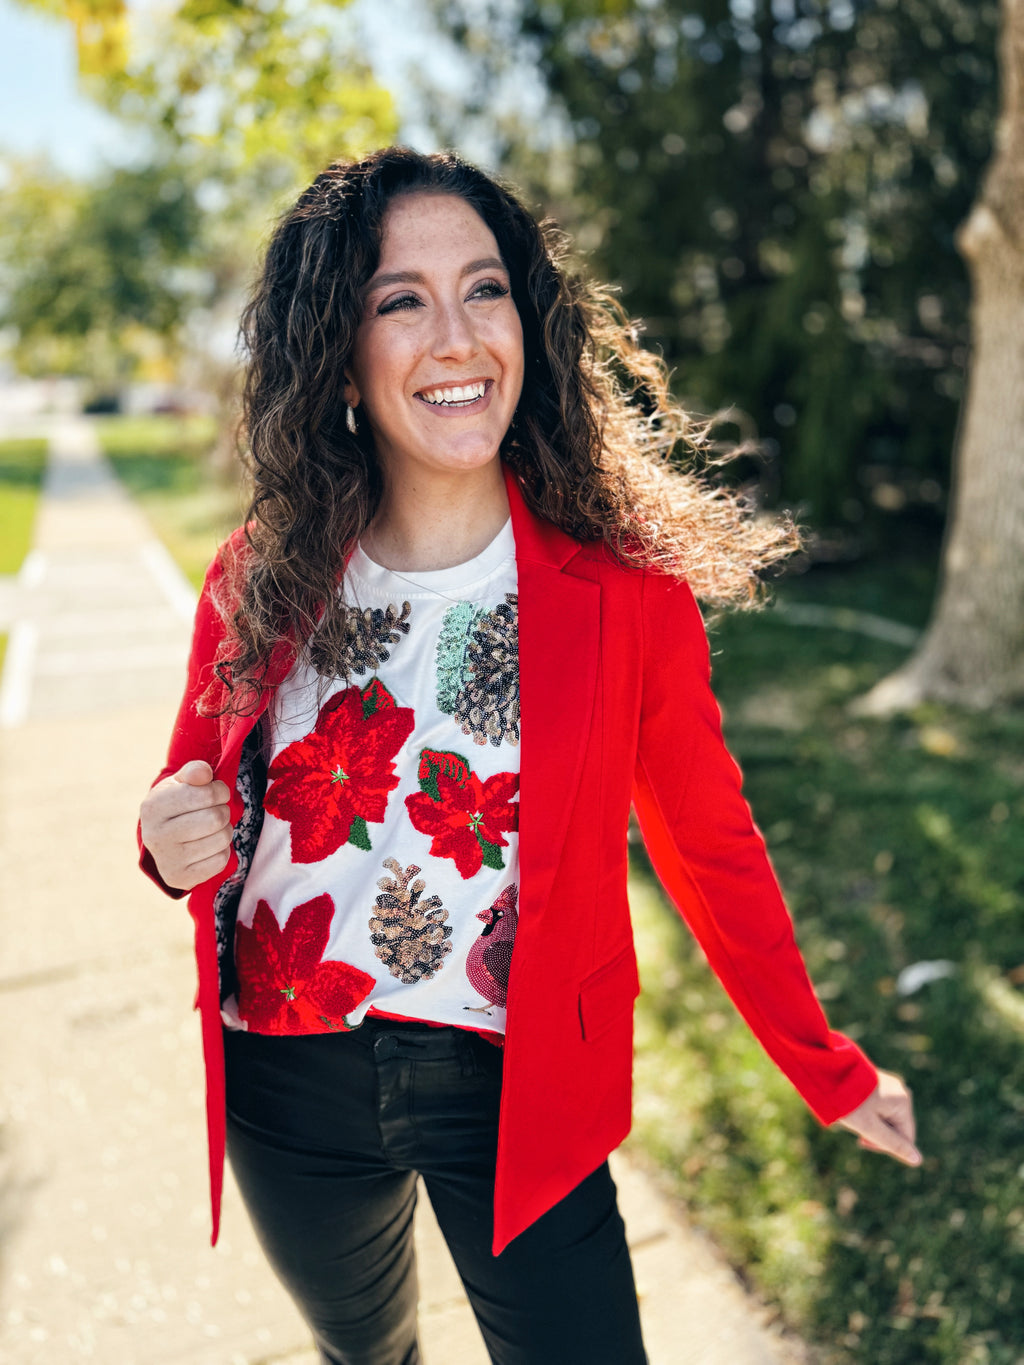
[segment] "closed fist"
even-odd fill
[[[223,870],[229,859],[232,834],[229,811],[229,790],[225,783],[214,779],[212,768],[204,760],[193,760],[154,786],[143,800],[140,811],[142,840],[155,862],[161,877],[166,885],[188,891]]]

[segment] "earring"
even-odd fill
[[[356,435],[358,430],[354,408],[350,405],[346,405],[346,425],[348,430],[352,435]]]

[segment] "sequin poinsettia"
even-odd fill
[[[325,893],[292,909],[283,928],[266,900],[259,900],[251,927],[237,924],[235,953],[239,982],[239,1017],[255,1032],[277,1035],[323,1033],[347,1029],[346,1017],[373,989],[376,979],[358,968],[342,962],[322,960],[334,911],[333,899]]]
[[[508,844],[503,834],[518,829],[518,805],[512,801],[518,790],[519,778],[516,773],[500,773],[482,781],[459,754],[424,749],[421,753],[417,775],[421,790],[405,799],[411,823],[417,830],[432,836],[430,854],[436,857],[451,857],[464,880],[473,876],[484,866],[498,870],[505,866],[500,850]]]
[[[270,782],[264,802],[265,810],[291,824],[291,854],[294,863],[310,863],[322,860],[348,842],[364,850],[371,849],[368,822],[383,822],[389,794],[399,783],[392,761],[413,729],[414,710],[399,706],[377,678],[363,689],[351,685],[330,698],[321,709],[313,733],[287,746],[274,760],[267,771]]]

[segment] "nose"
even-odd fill
[[[477,347],[477,340],[472,318],[460,299],[452,302],[438,310],[433,348],[434,358],[441,359],[464,360],[474,354]]]

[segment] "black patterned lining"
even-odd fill
[[[267,767],[263,752],[263,726],[259,721],[243,743],[236,782],[236,787],[243,804],[243,811],[234,829],[232,841],[238,860],[237,868],[219,887],[214,899],[214,913],[221,1002],[238,993],[238,982],[234,954],[235,924],[242,891],[258,841],[264,818],[263,800],[267,784]]]

